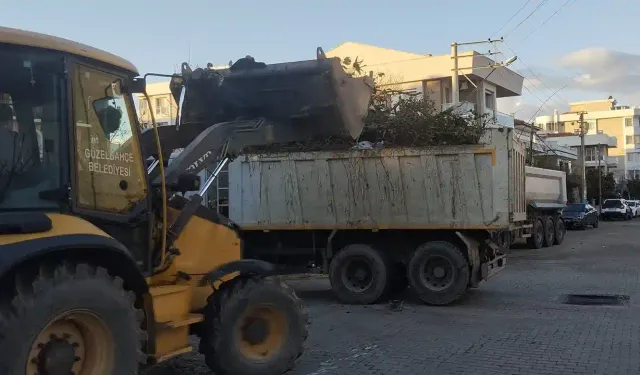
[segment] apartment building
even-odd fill
[[[603,100],[586,101],[570,103],[570,110],[565,113],[560,113],[556,110],[550,115],[536,117],[535,124],[548,133],[568,133],[568,135],[576,134],[579,129],[579,113],[584,112],[584,124],[587,135],[601,135],[615,138],[615,147],[607,147],[606,161],[609,169],[619,181],[631,178],[640,178],[640,108],[618,105],[613,96]],[[584,151],[588,157],[591,151]],[[610,139],[604,143],[609,145]]]
[[[362,61],[365,70],[385,74],[382,84],[393,85],[394,89],[415,91],[429,97],[435,104],[437,108],[444,110],[452,107],[454,94],[452,84],[454,60],[451,54],[437,55],[412,53],[352,42],[346,42],[326,53],[327,57],[356,58]],[[514,116],[497,111],[497,98],[520,96],[522,92],[523,77],[504,66],[476,51],[467,51],[458,53],[458,81],[459,105],[464,112],[471,110],[480,113],[485,113],[494,118],[497,124],[514,128]]]

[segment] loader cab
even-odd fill
[[[151,233],[153,222],[149,185],[139,145],[140,130],[131,93],[125,88],[137,74],[136,68],[126,60],[93,48],[58,38],[44,37],[40,34],[0,27],[0,212],[71,212],[94,224],[121,242],[132,252],[142,270],[150,270]]]

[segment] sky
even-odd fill
[[[141,72],[173,73],[184,60],[201,67],[210,62],[218,66],[247,55],[268,63],[312,59],[319,45],[326,51],[346,41],[363,43],[415,53],[449,54],[451,42],[465,42],[505,37],[505,43],[497,45],[507,58],[517,54],[518,59],[511,67],[526,78],[522,97],[499,99],[498,109],[527,121],[537,114],[550,114],[554,108],[566,110],[570,101],[605,99],[612,94],[620,104],[640,105],[640,47],[636,41],[637,16],[640,12],[640,0],[460,0],[454,1],[416,0],[378,1],[338,0],[204,1],[136,0],[84,1],[70,0],[42,1],[1,0],[0,25],[46,33],[78,41],[119,55],[134,63]],[[479,46],[475,49],[484,53],[489,47]]]

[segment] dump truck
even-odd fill
[[[525,239],[530,247],[537,249],[561,244],[565,237],[566,229],[562,216],[562,211],[566,206],[567,202],[566,179],[566,173],[562,171],[526,166],[524,190],[526,205],[526,220],[520,225],[513,226],[510,231],[501,233],[501,245],[508,248],[517,238]]]
[[[222,166],[243,145],[301,141],[314,136],[358,137],[372,88],[363,80],[348,78],[337,60],[325,58],[255,70],[251,59],[240,59],[232,68],[237,74],[222,83],[218,75],[184,65],[181,74],[169,75],[180,102],[179,124],[167,134],[156,125],[142,130],[135,113],[133,94],[146,94],[146,80],[130,61],[95,48],[53,36],[0,27],[0,143],[0,284],[3,290],[0,307],[0,374],[41,374],[112,375],[137,374],[140,370],[193,350],[191,335],[200,336],[199,349],[207,365],[218,375],[281,374],[292,368],[304,350],[308,324],[304,307],[292,289],[275,276],[273,264],[245,257],[241,231],[232,221],[201,205],[203,195],[215,176],[203,182],[195,175],[206,160],[220,160]],[[299,86],[299,92],[287,93],[298,100],[323,103],[321,110],[295,112],[310,121],[298,122],[277,102],[250,108],[256,117],[237,119],[234,101],[209,102],[216,90],[229,90],[228,98],[237,98],[252,90],[242,78],[258,72],[274,72],[257,91],[297,80],[296,71],[308,72],[310,66],[322,91]],[[177,145],[185,150],[169,165],[167,161]],[[183,197],[186,191],[198,191],[190,197]]]
[[[265,260],[278,264],[282,273],[328,272],[333,292],[344,303],[369,304],[390,296],[410,285],[427,304],[444,305],[454,302],[470,288],[500,272],[506,265],[505,251],[494,242],[494,233],[521,225],[526,219],[524,183],[525,171],[524,151],[509,129],[488,129],[480,144],[360,150],[242,154],[228,165],[229,216],[242,230],[247,257]]]

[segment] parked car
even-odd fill
[[[599,219],[597,210],[589,204],[583,203],[578,203],[574,204],[568,204],[563,210],[562,217],[567,228],[573,228],[578,227],[582,229],[586,229],[590,225],[597,229],[599,223]]]
[[[624,199],[608,199],[603,202],[601,212],[603,220],[610,220],[616,218],[626,220],[630,220],[632,217],[632,212],[630,207]]]
[[[632,214],[632,217],[635,218],[640,214],[640,203],[636,200],[628,200],[626,201],[631,210]]]

